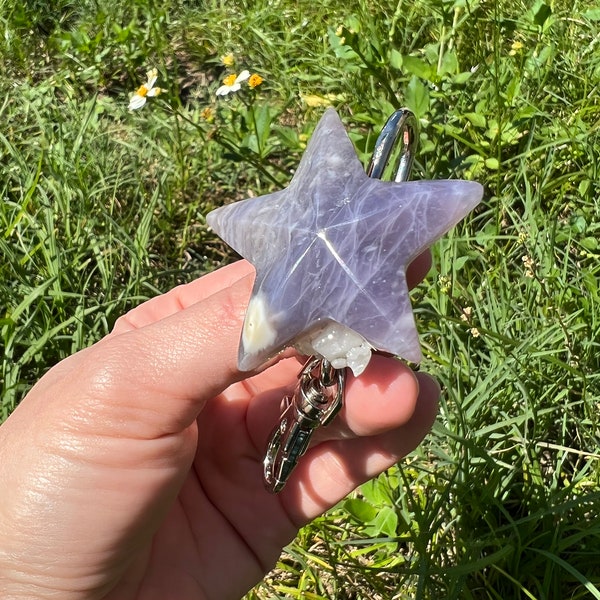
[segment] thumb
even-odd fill
[[[97,345],[96,354],[88,359],[92,395],[99,395],[107,406],[120,410],[125,406],[144,413],[143,419],[133,419],[146,424],[152,437],[181,431],[193,423],[206,401],[218,394],[231,384],[249,375],[237,369],[237,355],[241,329],[254,277],[249,275],[202,300],[155,323],[108,338]]]

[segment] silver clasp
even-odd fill
[[[281,491],[300,458],[307,450],[313,431],[319,426],[329,424],[342,407],[345,381],[345,370],[333,368],[328,362],[312,356],[307,362],[299,375],[299,381],[293,396],[284,398],[285,407],[278,425],[272,433],[263,463],[265,483],[270,491],[275,492]]]

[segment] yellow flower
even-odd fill
[[[201,112],[201,116],[204,120],[208,122],[212,122],[214,120],[215,114],[214,109],[209,106],[204,108]]]
[[[332,94],[328,94],[324,96],[317,95],[313,94],[301,94],[301,98],[305,104],[309,107],[313,107],[330,106],[339,99],[336,95]]]
[[[216,92],[216,96],[224,96],[230,94],[228,93],[237,92],[241,87],[241,83],[249,79],[250,75],[249,71],[243,70],[237,77],[234,73],[228,76],[223,80],[223,85],[218,88]]]
[[[255,73],[250,76],[250,77],[248,81],[248,84],[250,88],[254,88],[262,84],[264,80],[261,76]]]
[[[511,50],[509,51],[509,55],[512,56],[516,55],[519,51],[523,49],[524,45],[522,42],[518,41],[514,41],[511,46]]]
[[[233,65],[235,61],[233,53],[229,53],[220,57],[221,63],[225,66],[229,67],[233,66]]]
[[[153,87],[157,80],[158,74],[157,69],[154,68],[147,72],[147,80],[145,84],[141,85],[131,97],[128,108],[130,110],[137,110],[141,108],[145,105],[147,98],[159,95],[163,90],[159,87]]]

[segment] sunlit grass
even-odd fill
[[[303,530],[274,571],[247,598],[370,598],[543,599],[600,597],[600,565],[598,403],[600,398],[599,183],[600,10],[584,2],[420,0],[407,4],[381,0],[245,2],[59,2],[50,15],[42,3],[0,2],[0,251],[0,314],[2,413],[4,418],[48,366],[106,334],[119,314],[141,301],[232,259],[224,245],[205,229],[204,215],[218,204],[275,189],[286,184],[325,105],[337,107],[366,163],[378,130],[395,105],[408,105],[420,118],[422,129],[415,178],[465,177],[482,181],[487,191],[481,208],[435,247],[436,271],[413,294],[425,358],[422,368],[432,372],[444,386],[439,418],[429,439],[406,461]],[[226,75],[246,68],[265,79],[258,88],[217,100],[215,92]],[[153,66],[157,69],[162,93],[137,112],[127,111],[129,97]],[[224,65],[221,57],[231,52],[234,64]]]

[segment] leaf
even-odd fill
[[[302,145],[300,142],[300,138],[298,132],[294,129],[287,126],[278,125],[273,127],[274,132],[276,133],[277,137],[283,146],[293,151],[297,151],[302,149]]]
[[[467,255],[465,256],[461,256],[456,258],[453,262],[453,268],[455,271],[459,271],[463,268],[467,261],[468,261],[472,258],[471,257]]]
[[[472,77],[473,73],[470,71],[465,71],[467,72],[463,72],[459,73],[452,78],[452,82],[458,85],[464,84],[465,83]]]
[[[458,60],[456,54],[452,49],[444,54],[441,63],[440,68],[438,72],[438,76],[442,76],[446,74],[453,75],[458,72]]]
[[[521,88],[521,84],[522,80],[520,76],[514,76],[511,80],[506,87],[506,97],[509,103],[513,104],[512,103],[515,98],[519,96]]]
[[[600,21],[600,8],[595,8],[587,11],[583,13],[583,17],[591,21]]]
[[[484,115],[477,113],[471,112],[469,113],[465,113],[465,117],[471,122],[471,124],[477,127],[485,128],[487,124],[486,119]]]
[[[378,478],[365,483],[360,487],[360,491],[371,504],[378,506],[390,501],[380,480]]]
[[[372,519],[371,524],[372,529],[376,530],[378,534],[382,534],[391,537],[396,537],[397,533],[398,520],[398,516],[395,510],[390,507],[384,506],[377,511],[377,515]]]
[[[271,132],[272,114],[268,104],[263,104],[255,108],[254,116],[255,122],[256,132],[261,149],[265,147],[270,136]]]
[[[431,80],[433,72],[432,67],[420,58],[408,55],[404,55],[402,58],[403,69],[408,73],[426,80]]]
[[[430,98],[428,88],[415,76],[413,76],[407,86],[405,96],[405,102],[407,106],[416,116],[418,118],[425,116],[429,109]]]
[[[575,232],[579,234],[583,234],[587,229],[587,222],[584,216],[580,214],[578,215],[576,214],[571,217],[569,222],[570,226]]]
[[[594,251],[598,249],[598,240],[594,237],[586,237],[582,239],[581,238],[580,244],[587,250]]]
[[[578,191],[581,196],[585,196],[590,188],[592,182],[588,179],[583,179],[580,183],[578,187]]]
[[[330,28],[328,31],[328,37],[330,45],[334,52],[337,58],[349,61],[357,60],[359,57],[353,49],[346,44],[346,40],[342,37],[338,36],[334,30]]]
[[[388,59],[389,64],[392,68],[400,70],[403,65],[403,58],[401,53],[394,48],[389,52]]]
[[[550,6],[542,2],[538,7],[534,7],[534,23],[539,26],[543,26],[548,18],[552,14],[552,10]]]
[[[365,524],[373,520],[377,515],[377,509],[367,501],[357,498],[348,498],[343,505],[344,509],[355,519],[359,522]]]

